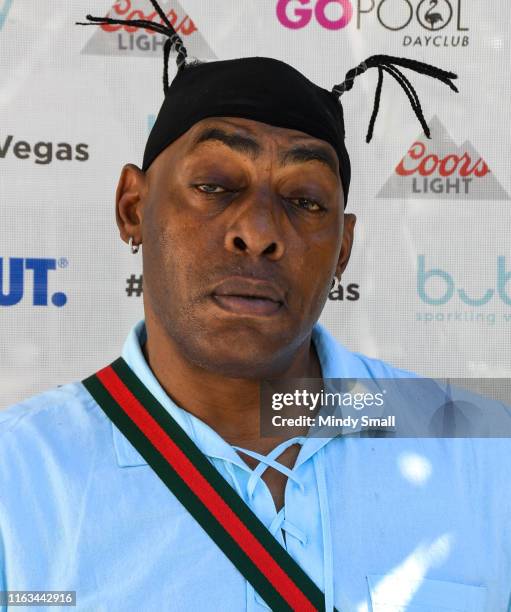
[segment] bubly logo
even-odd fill
[[[431,132],[431,140],[423,132],[412,144],[376,197],[380,198],[423,199],[496,200],[509,200],[509,196],[492,173],[487,163],[468,140],[458,147],[438,118],[434,116],[428,124]]]
[[[67,301],[67,295],[62,292],[56,292],[49,295],[49,273],[60,268],[67,268],[69,261],[65,258],[56,259],[44,258],[9,258],[1,257],[0,262],[0,306],[13,306],[21,302],[25,294],[30,294],[32,306],[48,306],[49,300],[55,307],[63,307]]]
[[[415,27],[415,33],[405,35],[402,40],[402,46],[446,47],[469,46],[469,37],[465,34],[460,36],[459,32],[466,32],[469,28],[462,24],[462,0],[422,0],[413,2],[406,0],[277,0],[276,9],[277,17],[282,26],[291,29],[301,29],[313,22],[328,30],[342,30],[353,21],[357,30],[378,26],[389,32],[403,32]],[[449,36],[434,34],[449,27],[452,32],[453,28],[458,34]],[[424,34],[425,30],[430,34]]]
[[[153,56],[160,59],[163,47],[167,37],[148,29],[127,25],[122,24],[103,24],[98,27],[82,50],[83,54],[106,55],[114,55]],[[161,0],[159,4],[176,31],[183,39],[189,55],[204,59],[217,59],[213,51],[190,17],[182,7],[177,0]],[[163,23],[155,10],[147,9],[148,4],[147,0],[117,0],[106,15],[112,19],[129,20],[145,20],[160,24]]]
[[[419,255],[417,262],[417,291],[420,299],[428,305],[439,306],[447,304],[456,294],[465,305],[476,307],[484,306],[497,297],[507,305],[511,307],[511,298],[508,292],[511,276],[511,271],[506,270],[506,256],[498,256],[496,268],[496,286],[483,289],[480,296],[470,295],[465,288],[458,287],[453,275],[440,268],[426,268],[426,255]],[[439,291],[432,292],[431,286],[433,283]]]
[[[12,0],[0,0],[0,30],[2,29],[12,4]]]

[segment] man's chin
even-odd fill
[[[248,379],[254,379],[269,378],[276,375],[275,371],[279,369],[279,361],[289,348],[289,336],[285,333],[279,333],[277,329],[265,330],[263,325],[237,325],[233,322],[229,327],[216,330],[211,329],[211,332],[194,338],[194,342],[188,345],[187,350],[189,359],[203,369],[216,374],[228,377]]]

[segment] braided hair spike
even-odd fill
[[[138,28],[145,28],[168,37],[163,46],[163,57],[164,61],[163,74],[163,84],[164,94],[166,94],[169,88],[168,67],[169,54],[173,48],[176,52],[176,64],[179,72],[186,67],[187,51],[181,38],[156,0],[149,0],[163,23],[159,24],[145,19],[118,19],[107,17],[99,17],[88,14],[86,16],[87,22],[75,22],[75,24],[84,26],[93,25],[113,24],[128,25]]]
[[[334,86],[331,91],[338,99],[344,93],[352,89],[355,78],[373,66],[378,68],[378,79],[373,108],[365,141],[369,143],[372,138],[376,117],[379,109],[383,80],[383,70],[391,75],[399,84],[405,92],[410,102],[412,108],[423,128],[427,138],[431,138],[429,128],[425,120],[419,98],[413,86],[406,77],[395,65],[404,67],[437,79],[448,85],[455,92],[459,92],[451,80],[457,78],[456,74],[416,60],[386,55],[372,55],[357,66],[348,71],[343,82]]]

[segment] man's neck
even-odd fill
[[[256,451],[265,454],[286,438],[260,438],[260,380],[226,377],[200,367],[186,360],[171,339],[146,320],[147,342],[143,345],[142,350],[149,365],[162,387],[175,403],[206,423],[230,444]],[[310,335],[295,353],[284,371],[279,373],[279,377],[321,379],[322,375],[320,361]],[[306,435],[307,429],[295,431],[295,435]]]

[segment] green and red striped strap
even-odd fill
[[[160,478],[261,596],[272,610],[282,612],[291,610],[303,612],[324,611],[324,594],[273,536],[249,507],[209,461],[183,429],[150,392],[130,368],[122,357],[81,382],[110,419],[143,457]]]

